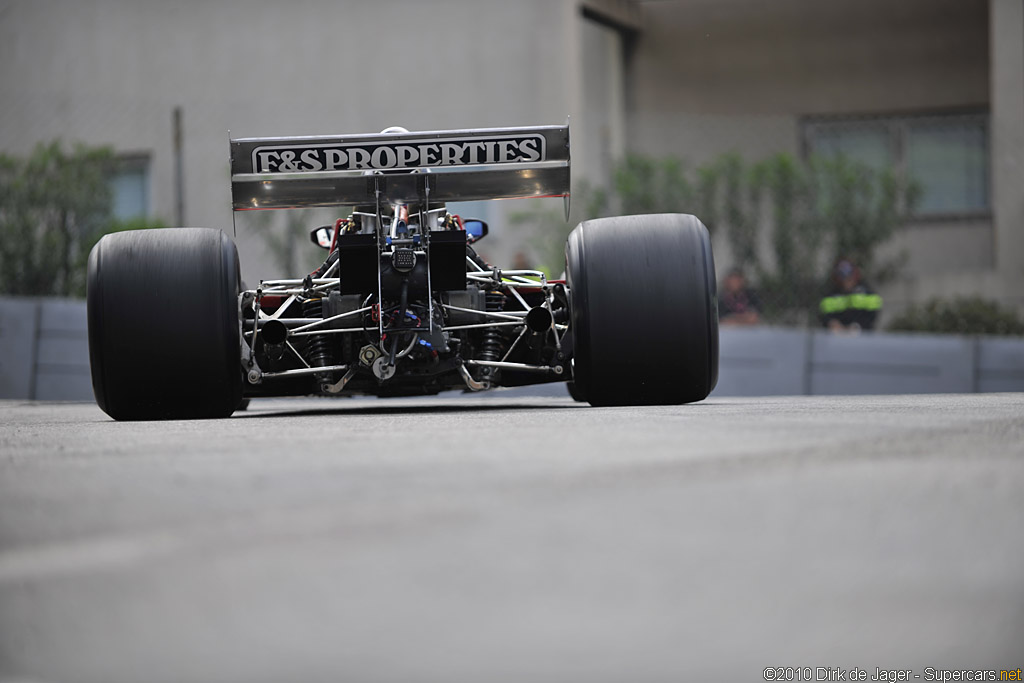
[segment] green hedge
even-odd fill
[[[1024,322],[1015,310],[1002,307],[996,302],[977,297],[962,297],[949,300],[934,299],[909,308],[890,322],[887,329],[894,331],[1015,336],[1024,336]]]

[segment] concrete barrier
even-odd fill
[[[1024,338],[975,337],[915,334],[866,334],[855,336],[836,336],[823,331],[767,327],[723,328],[720,335],[721,351],[719,382],[713,396],[742,396],[830,394],[954,393],[1024,391]],[[0,398],[93,401],[88,353],[86,309],[84,301],[63,299],[0,298]],[[564,386],[518,389],[544,395],[565,395]]]
[[[974,392],[1024,392],[1024,340],[993,337],[977,339],[978,347],[976,359]]]
[[[41,300],[37,344],[35,398],[41,400],[91,400],[93,396],[89,360],[86,309],[83,301],[51,299]]]
[[[878,334],[851,336],[832,335],[826,332],[815,332],[810,335],[810,385],[808,393],[813,395],[923,393],[964,393],[974,391],[975,340],[966,337],[929,335]]]
[[[28,398],[35,395],[35,375],[34,370],[40,306],[38,299],[5,298],[0,300],[0,398]]]
[[[727,396],[798,395],[806,393],[809,379],[808,374],[807,353],[808,337],[805,331],[792,329],[765,327],[724,327],[720,334],[720,361],[719,380],[713,395]]]
[[[719,382],[713,396],[941,393],[1024,391],[1024,338],[976,337],[946,335],[874,333],[851,336],[834,335],[822,330],[801,330],[765,327],[740,328],[722,327],[720,339],[721,350]]]
[[[87,323],[85,303],[79,300],[48,298],[1,298],[0,303],[0,398],[85,401],[93,399],[88,353]]]

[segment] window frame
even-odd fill
[[[116,154],[112,171],[108,181],[111,191],[111,216],[118,221],[149,220],[152,215],[152,155],[147,152],[127,152]],[[117,216],[115,212],[116,201],[114,184],[116,177],[140,171],[143,177],[142,187],[144,192],[143,201],[143,214],[124,217]]]
[[[811,115],[799,117],[799,137],[801,148],[801,156],[805,161],[811,156],[816,135],[825,130],[842,126],[874,125],[886,127],[888,134],[889,153],[893,161],[892,167],[898,178],[906,180],[909,168],[909,138],[912,125],[930,122],[952,122],[958,120],[980,123],[984,138],[984,164],[985,208],[972,210],[944,210],[928,212],[915,212],[907,216],[905,222],[919,224],[972,220],[992,219],[993,213],[991,126],[991,117],[989,108],[974,107],[963,109],[877,114]]]

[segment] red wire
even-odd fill
[[[329,250],[329,254],[333,252],[336,246],[338,234],[339,234],[340,228],[343,222],[346,222],[346,219],[340,218],[336,220],[334,227],[334,234],[333,234],[331,246]]]
[[[335,249],[340,228],[341,224],[348,221],[346,219],[340,218],[336,220],[334,227],[334,233],[332,239],[331,246],[328,253],[332,253]],[[318,269],[316,269],[310,273],[311,276],[315,275]]]

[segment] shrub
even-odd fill
[[[83,296],[85,288],[85,262],[89,248],[111,225],[111,190],[107,180],[114,159],[110,148],[75,145],[70,150],[58,141],[39,144],[26,159],[0,154],[0,294],[39,296]]]
[[[572,213],[567,224],[560,211],[536,210],[511,215],[511,223],[534,226],[533,250],[550,272],[560,272],[566,235],[580,221],[609,215],[672,212],[693,213],[728,243],[735,265],[742,267],[761,295],[764,321],[787,324],[815,324],[819,302],[833,261],[841,255],[853,258],[876,284],[895,276],[903,264],[900,257],[884,262],[877,255],[878,248],[892,237],[916,202],[920,192],[914,183],[900,180],[891,169],[874,169],[843,157],[802,159],[780,153],[751,164],[736,153],[727,153],[696,168],[681,160],[630,155],[616,165],[608,188],[581,182],[573,189]]]
[[[949,300],[933,299],[923,304],[913,306],[891,321],[888,327],[889,331],[927,332],[938,333],[1003,335],[1024,335],[1024,321],[1014,310],[1002,307],[996,302],[976,297],[962,297]]]

